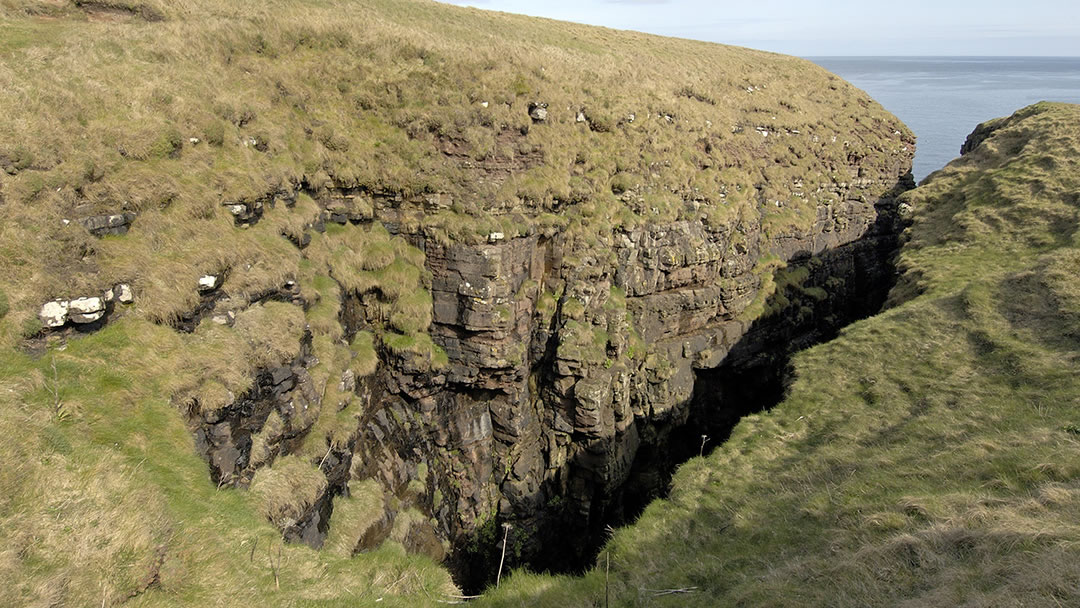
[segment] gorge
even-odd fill
[[[965,216],[987,191],[1006,200],[1017,191],[983,176],[982,164],[1034,151],[1028,122],[981,126],[940,184],[981,184],[954,196],[944,185],[913,188],[911,132],[864,93],[807,61],[755,51],[406,0],[337,1],[320,4],[27,2],[0,4],[0,106],[11,110],[0,124],[0,260],[9,279],[0,292],[0,383],[3,476],[0,574],[15,582],[0,600],[10,605],[212,605],[223,601],[308,606],[457,602],[483,591],[482,604],[594,605],[611,591],[619,603],[660,604],[671,590],[691,603],[765,603],[829,590],[813,572],[844,563],[869,577],[906,577],[909,568],[969,558],[960,539],[930,534],[964,518],[918,480],[922,456],[954,441],[971,452],[985,510],[1012,503],[1012,492],[1045,493],[1041,509],[1069,503],[1068,486],[1029,488],[1032,478],[1072,483],[1066,458],[1000,465],[1023,480],[978,468],[1006,450],[995,435],[965,436],[977,422],[906,427],[906,417],[951,416],[996,390],[964,391],[983,375],[958,369],[946,385],[921,386],[971,353],[942,355],[933,369],[914,369],[940,341],[967,345],[1010,374],[1039,359],[1000,355],[1016,344],[984,328],[963,339],[948,332],[988,306],[976,290],[923,305],[948,278],[918,255],[939,232],[968,230],[935,254],[946,259],[1015,219],[1008,211]],[[1071,210],[1031,214],[1055,234],[1069,232]],[[1027,120],[1051,122],[1065,110],[1036,108]],[[1060,168],[1072,161],[1046,153],[1033,166]],[[1043,428],[1040,447],[1062,446],[1064,439]],[[1030,238],[1041,251],[1070,237]],[[943,472],[926,486],[948,489]]]

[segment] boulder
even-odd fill
[[[235,313],[232,311],[226,311],[228,312],[213,315],[210,320],[216,324],[226,326],[232,326],[235,321]]]
[[[125,212],[118,214],[111,214],[85,217],[78,220],[90,233],[96,236],[115,235],[125,234],[136,217],[136,214],[132,212]]]
[[[247,213],[248,210],[246,205],[237,203],[225,203],[224,205],[229,212],[234,216],[240,217]]]
[[[68,302],[68,317],[71,322],[83,324],[95,322],[103,317],[105,313],[105,303],[102,297],[81,297]]]
[[[57,300],[48,302],[43,305],[39,314],[39,319],[46,328],[55,328],[63,326],[68,320],[69,303],[64,300]]]
[[[263,211],[263,200],[246,201],[240,200],[227,200],[221,202],[221,206],[225,208],[233,217],[236,225],[241,226],[253,224],[259,220]]]
[[[220,284],[220,279],[218,275],[207,274],[199,278],[198,283],[198,291],[201,293],[208,293],[217,289]]]
[[[113,292],[117,300],[118,301],[123,304],[130,304],[134,302],[134,297],[133,292],[129,284],[121,283],[114,287]]]
[[[546,121],[548,116],[547,105],[546,103],[536,103],[534,102],[529,104],[529,115],[532,120],[537,123],[544,122]]]

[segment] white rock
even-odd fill
[[[344,393],[350,393],[356,390],[356,380],[355,373],[351,370],[346,370],[342,375],[339,387],[340,391]]]
[[[130,285],[123,283],[114,287],[114,292],[116,293],[116,297],[119,302],[123,304],[130,304],[134,302],[134,296]]]
[[[583,112],[579,111],[576,116],[576,122],[578,123],[582,123],[586,122],[587,118]]]
[[[207,274],[202,276],[198,281],[198,290],[201,292],[209,292],[215,290],[219,285],[219,276]]]
[[[224,205],[230,213],[235,216],[239,216],[244,215],[247,211],[246,205],[237,203],[228,203]]]
[[[104,309],[93,313],[81,314],[70,314],[69,317],[72,322],[82,324],[92,323],[102,318],[105,314]]]
[[[102,297],[81,297],[73,300],[68,303],[68,309],[70,314],[91,314],[105,309]]]
[[[114,289],[110,288],[112,289],[107,290],[103,295],[103,299],[105,303],[110,303],[114,301],[115,297]]]
[[[530,104],[529,115],[534,122],[545,122],[548,116],[548,112],[546,108],[546,104]]]
[[[488,239],[492,243],[503,240],[505,237],[504,233],[500,232],[493,232],[489,234]]]
[[[70,320],[75,323],[91,323],[100,319],[104,316],[105,310],[103,298],[99,297],[81,297],[68,302],[68,315]]]
[[[480,103],[480,105],[485,108],[488,108],[489,106],[489,102],[485,101]]]
[[[62,327],[67,322],[69,302],[62,300],[56,300],[44,304],[39,313],[39,318],[45,327],[50,328]]]

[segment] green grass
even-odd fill
[[[329,447],[347,449],[364,412],[340,386],[344,371],[370,377],[388,356],[419,370],[445,369],[449,357],[431,338],[431,277],[420,239],[428,246],[485,243],[494,236],[563,235],[567,268],[585,260],[610,263],[613,231],[673,220],[706,221],[716,230],[793,229],[808,218],[801,207],[778,216],[768,202],[845,183],[848,155],[863,155],[867,176],[888,183],[910,157],[911,133],[863,93],[804,60],[748,50],[467,9],[421,0],[331,0],[315,3],[0,0],[0,265],[5,275],[0,311],[0,426],[11,439],[0,445],[0,563],[2,605],[205,605],[221,603],[311,606],[433,603],[455,592],[446,572],[426,559],[406,555],[397,542],[353,558],[351,549],[376,507],[357,498],[337,498],[343,525],[324,553],[281,545],[277,525],[296,515],[322,486],[316,468]],[[186,424],[187,415],[221,408],[250,389],[259,368],[289,364],[308,330],[317,364],[308,371],[321,400],[289,422],[309,430],[279,459],[284,421],[275,413],[253,440],[253,459],[261,465],[251,492],[213,488]],[[51,337],[45,355],[34,360],[16,349],[42,329],[36,312],[46,300],[98,294],[120,281],[133,285],[137,302],[116,314],[103,331],[65,343]],[[621,293],[610,293],[607,327],[578,326],[566,348],[598,365],[608,349],[646,357]],[[195,281],[208,272],[225,277],[216,311],[237,313],[233,328],[204,320],[190,335],[166,327],[201,304]],[[313,230],[333,194],[345,190],[358,193],[353,202],[364,222]],[[123,210],[139,214],[128,234],[98,239],[74,220]],[[347,345],[341,312],[349,297],[364,300],[362,331]],[[238,227],[224,202],[264,203],[259,223]],[[305,306],[259,300],[291,281],[299,284]],[[533,125],[526,110],[532,100],[549,103],[549,121]],[[550,321],[565,286],[542,296],[543,317]],[[875,182],[852,193],[876,197],[892,184]],[[580,317],[584,304],[568,299],[565,313]],[[652,357],[650,369],[664,374],[666,362]],[[302,189],[295,201],[273,195]],[[809,194],[806,209],[825,202]]]
[[[518,573],[482,600],[483,605],[602,606],[606,586],[613,606],[923,606],[1073,605],[1080,600],[1080,454],[1075,431],[1080,415],[1080,289],[1075,279],[1080,268],[1080,106],[1038,103],[1001,122],[993,137],[906,196],[915,214],[900,261],[904,273],[889,310],[848,327],[839,338],[796,355],[795,380],[785,400],[772,411],[744,418],[727,442],[708,457],[692,459],[678,470],[669,499],[653,503],[636,524],[615,532],[595,568],[580,580]]]
[[[258,493],[216,489],[209,478],[205,462],[196,455],[190,434],[168,397],[177,387],[198,380],[200,371],[178,364],[202,338],[184,336],[143,321],[127,320],[70,344],[65,350],[37,360],[13,354],[0,359],[0,425],[19,434],[19,439],[2,443],[0,455],[6,464],[0,476],[0,570],[8,583],[0,592],[0,603],[7,605],[65,604],[72,605],[114,605],[133,594],[136,605],[200,605],[227,595],[231,601],[255,601],[273,604],[312,605],[332,599],[371,602],[379,597],[401,605],[414,605],[416,600],[394,600],[401,596],[426,598],[452,592],[448,576],[437,565],[389,547],[353,560],[281,543],[278,531],[259,514]],[[279,589],[274,582],[269,557],[280,549]],[[59,417],[57,401],[69,414]]]
[[[482,242],[494,231],[511,237],[559,227],[594,242],[615,227],[701,217],[718,227],[742,220],[783,230],[805,223],[832,184],[851,180],[844,172],[849,155],[863,156],[864,173],[873,179],[895,179],[894,168],[910,155],[911,133],[863,93],[803,60],[761,52],[454,7],[423,0],[222,5],[198,0],[180,5],[149,0],[139,5],[166,18],[160,22],[36,0],[7,0],[0,5],[0,106],[15,110],[0,117],[4,243],[0,258],[12,273],[9,296],[16,328],[46,299],[101,290],[111,282],[134,281],[142,297],[135,314],[156,320],[176,318],[198,303],[188,284],[203,273],[231,269],[230,293],[258,293],[296,275],[301,255],[278,235],[297,236],[319,211],[313,201],[334,186],[401,195],[393,213],[400,229],[442,241]],[[291,210],[279,202],[256,227],[236,230],[221,201],[253,201],[304,182],[308,188]],[[97,240],[60,220],[123,210],[139,212],[136,229],[124,237]],[[376,240],[358,263],[362,271],[382,270],[391,261],[386,244]],[[549,103],[549,122],[531,125],[526,105],[535,99]],[[772,208],[772,199],[792,200],[796,191],[809,193],[799,208]],[[437,192],[451,208],[425,211],[423,197]],[[602,133],[574,120],[580,108],[597,124],[607,124]],[[89,267],[78,264],[87,251]]]

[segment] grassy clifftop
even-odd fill
[[[431,603],[455,599],[449,575],[432,561],[406,555],[399,542],[350,559],[356,541],[336,526],[322,551],[284,544],[269,520],[289,520],[326,484],[320,469],[330,448],[346,448],[360,408],[338,378],[368,376],[378,363],[375,348],[417,356],[417,366],[444,366],[446,357],[427,334],[432,306],[424,255],[399,234],[460,242],[560,231],[594,246],[614,229],[679,219],[703,220],[713,227],[803,228],[840,195],[861,196],[861,183],[895,177],[911,154],[912,134],[863,93],[806,61],[759,52],[464,9],[418,0],[211,2],[0,0],[0,374],[0,581],[0,605],[271,605],[307,606]],[[247,493],[215,487],[195,450],[185,415],[212,415],[252,388],[256,370],[295,359],[307,329],[312,333],[310,383],[321,399],[301,416],[308,425],[288,457],[262,469]],[[48,299],[100,295],[118,282],[131,285],[135,304],[117,307],[101,331],[69,340],[44,332],[37,312]],[[370,291],[384,325],[345,344],[340,318],[342,290]],[[360,224],[312,229],[337,194],[353,196]],[[360,527],[380,515],[362,486],[350,487],[352,498],[335,510]],[[92,234],[102,216],[120,216],[127,234]],[[199,294],[198,280],[209,273],[225,283],[212,295]],[[192,316],[211,297],[224,324]],[[20,349],[35,338],[33,357]]]
[[[610,544],[610,594],[623,605],[780,606],[976,606],[1071,605],[1078,601],[1080,521],[1080,292],[1075,281],[1080,267],[1080,106],[1042,103],[980,128],[984,141],[905,197],[915,216],[900,260],[904,273],[890,310],[849,327],[838,339],[799,354],[795,361],[795,380],[785,401],[768,413],[745,418],[726,445],[681,467],[669,499],[652,504],[637,524],[616,533]],[[519,575],[493,597],[498,604],[590,605],[606,593],[602,566],[579,582]]]
[[[177,3],[125,0],[65,2],[6,0],[0,6],[0,187],[4,261],[14,322],[5,335],[25,323],[39,302],[124,281],[141,282],[139,314],[153,320],[170,320],[198,303],[184,282],[205,273],[232,269],[234,292],[257,293],[296,273],[299,256],[279,234],[298,236],[319,211],[309,197],[334,189],[386,194],[399,201],[390,220],[404,231],[466,241],[566,228],[588,240],[614,227],[705,216],[715,225],[769,220],[779,228],[809,222],[834,185],[859,180],[848,170],[855,158],[868,179],[905,157],[913,141],[909,131],[865,94],[807,61],[767,53],[455,7],[424,1]],[[275,209],[250,233],[235,231],[225,203],[253,203],[298,189],[303,193],[290,210]],[[138,228],[122,239],[93,240],[76,222],[85,216],[134,212]],[[534,122],[533,104],[545,104],[546,120]]]

